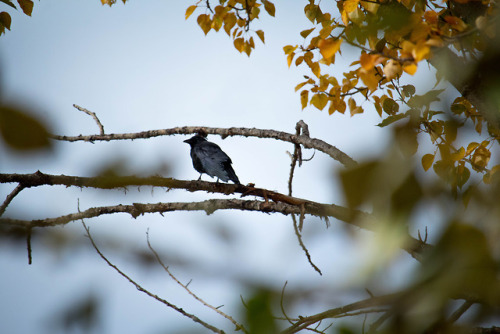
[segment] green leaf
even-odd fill
[[[437,97],[445,90],[443,89],[440,90],[431,90],[423,95],[415,95],[411,98],[408,100],[408,104],[410,107],[417,108],[421,108],[425,106],[425,107],[429,108],[430,104],[441,100]]]
[[[399,108],[399,105],[393,100],[394,99],[388,98],[384,100],[383,105],[382,104],[383,109],[387,114],[392,115],[398,112]]]
[[[50,148],[51,144],[49,137],[49,133],[44,125],[38,120],[24,111],[17,108],[6,106],[0,107],[0,133],[6,144],[7,144],[12,148],[18,150],[33,150],[37,149]]]
[[[29,0],[17,0],[21,8],[26,15],[31,16],[33,8],[33,1]]]
[[[410,97],[414,95],[416,91],[415,87],[412,85],[404,85],[403,87],[402,85],[402,90],[403,94],[407,97]]]
[[[391,115],[384,119],[381,123],[377,124],[377,126],[382,127],[388,126],[389,125],[401,119],[406,117],[406,115],[404,114],[397,114],[395,115]]]

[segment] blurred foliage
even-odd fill
[[[277,326],[275,322],[274,312],[273,312],[272,308],[276,303],[275,292],[264,288],[262,288],[254,292],[248,301],[244,301],[246,322],[248,326],[249,333],[254,334],[270,334],[277,333]]]
[[[29,150],[48,149],[52,148],[52,143],[49,139],[49,132],[46,124],[34,116],[28,111],[22,108],[7,106],[0,106],[0,134],[5,143],[12,149],[23,151]]]
[[[11,20],[12,22],[11,16],[8,12],[2,11],[4,12],[0,12],[0,35],[5,34],[5,29],[10,30],[11,26]],[[17,0],[18,5],[21,9],[24,14],[31,16],[33,9],[34,4],[32,0]],[[17,9],[17,6],[12,1],[8,0],[0,0],[4,4],[9,6],[14,9]]]

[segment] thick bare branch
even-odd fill
[[[324,204],[286,195],[276,192],[250,186],[218,183],[202,181],[190,181],[178,180],[170,178],[125,176],[121,177],[83,177],[45,174],[38,171],[32,174],[0,174],[0,183],[22,183],[27,187],[34,187],[44,185],[57,185],[100,188],[105,189],[124,188],[130,186],[150,186],[165,187],[171,189],[184,189],[192,192],[197,191],[226,194],[240,193],[242,197],[247,196],[255,196],[265,199],[265,202],[253,201],[242,201],[234,200],[216,203],[223,206],[212,205],[207,211],[201,204],[191,203],[177,203],[137,204],[133,206],[120,206],[105,207],[96,211],[99,208],[87,209],[87,216],[80,216],[82,213],[68,215],[57,218],[29,221],[19,221],[11,219],[0,219],[0,223],[25,226],[49,226],[68,223],[77,219],[94,217],[100,215],[121,212],[128,212],[135,217],[145,212],[160,212],[180,210],[204,210],[210,213],[218,209],[236,209],[267,212],[278,212],[284,214],[298,214],[302,216],[308,214],[324,218],[332,217],[357,227],[372,231],[377,231],[377,225],[369,221],[370,215],[361,211],[351,209],[333,204]],[[426,243],[408,236],[408,242],[403,248],[415,258],[420,261],[422,252],[430,246]],[[153,211],[143,211],[151,208]],[[190,205],[194,205],[191,209]]]
[[[250,137],[267,138],[279,140],[301,145],[307,148],[313,148],[325,153],[345,166],[350,167],[356,165],[356,162],[346,154],[335,147],[319,139],[311,138],[307,135],[296,135],[284,132],[274,130],[250,128],[219,128],[195,126],[186,126],[167,129],[152,130],[135,133],[109,134],[105,135],[71,136],[52,135],[53,139],[72,142],[77,141],[84,141],[88,142],[120,140],[145,139],[154,137],[181,134],[192,134],[202,132],[209,134],[220,135],[223,139],[229,136],[239,136]]]

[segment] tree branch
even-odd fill
[[[19,183],[13,191],[8,195],[7,196],[5,200],[0,207],[0,217],[2,216],[8,206],[14,198],[16,196],[23,190],[26,186],[21,183]]]
[[[232,322],[236,329],[237,330],[241,330],[245,333],[249,333],[242,324],[237,322],[234,318],[217,308],[209,304],[195,294],[188,288],[188,284],[184,284],[177,279],[177,277],[171,273],[170,269],[163,262],[158,254],[152,246],[149,239],[149,233],[147,233],[147,241],[148,247],[151,251],[155,257],[157,261],[161,266],[173,280],[190,294],[194,298],[205,306],[211,309],[220,315]]]
[[[281,332],[281,334],[289,334],[296,333],[322,320],[329,318],[333,318],[347,316],[355,311],[366,309],[363,313],[372,312],[385,312],[385,309],[371,309],[371,308],[390,304],[398,298],[399,294],[392,294],[378,297],[373,297],[347,305],[329,310],[318,314],[306,317],[301,317],[299,321],[296,322],[291,326]]]
[[[109,134],[105,135],[69,136],[51,135],[53,139],[72,142],[77,141],[84,141],[88,142],[120,140],[145,139],[154,137],[181,134],[187,135],[202,132],[209,134],[219,135],[224,139],[229,136],[237,136],[266,138],[274,139],[302,145],[306,148],[314,148],[328,155],[343,164],[344,166],[349,167],[356,165],[356,162],[346,154],[335,147],[319,139],[311,138],[307,135],[296,135],[284,132],[273,130],[250,128],[218,128],[208,127],[186,126],[167,129],[152,130],[135,133]]]
[[[99,208],[93,208],[81,213],[68,215],[57,218],[51,218],[40,220],[26,221],[11,219],[0,219],[0,223],[25,227],[36,226],[51,226],[64,224],[78,219],[95,217],[104,214],[123,212],[129,213],[134,217],[147,212],[162,212],[180,210],[204,210],[209,214],[219,209],[238,209],[242,210],[281,213],[287,215],[292,213],[301,215],[308,214],[320,217],[332,217],[357,227],[372,231],[377,231],[377,225],[371,222],[374,217],[367,213],[332,204],[324,204],[286,195],[276,192],[249,186],[201,181],[187,181],[155,176],[151,177],[122,176],[110,177],[83,177],[45,174],[38,171],[32,174],[0,174],[0,183],[22,183],[27,187],[34,187],[44,185],[57,185],[98,188],[103,189],[125,188],[129,186],[152,186],[165,187],[171,189],[184,189],[192,192],[197,191],[226,194],[240,193],[242,197],[247,196],[255,196],[265,199],[265,202],[255,201],[227,200],[213,200],[197,203],[169,203],[122,205]],[[415,259],[420,260],[422,253],[431,246],[408,235],[408,243],[402,247]],[[211,205],[201,203],[212,203]]]
[[[90,233],[90,231],[82,219],[82,223],[86,232],[87,236],[91,242],[92,245],[101,258],[111,267],[136,287],[140,291],[151,297],[156,300],[173,309],[179,313],[189,318],[215,333],[225,334],[223,333],[225,332],[207,323],[199,318],[193,314],[188,313],[182,309],[162,298],[156,295],[145,289],[122,271],[115,265],[108,260],[98,248]]]

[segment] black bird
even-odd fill
[[[200,181],[202,173],[205,173],[212,177],[217,177],[217,183],[220,179],[226,183],[230,180],[237,184],[241,184],[231,165],[232,162],[228,155],[221,150],[219,146],[214,143],[207,141],[202,135],[196,135],[191,138],[184,141],[190,145],[191,149],[190,153],[194,167],[200,174]]]

